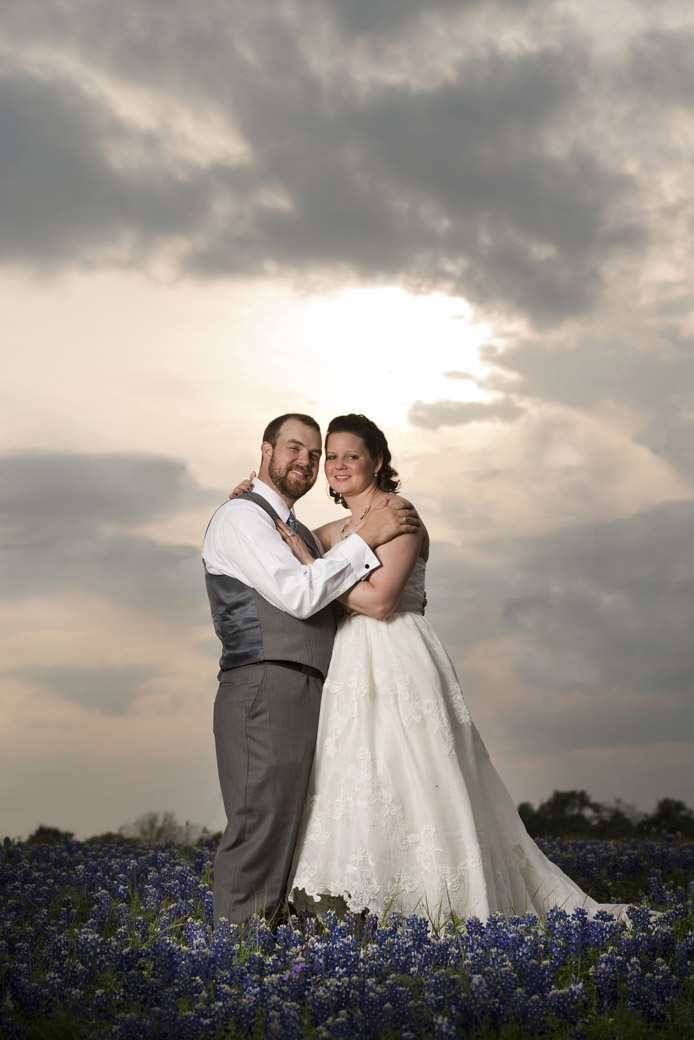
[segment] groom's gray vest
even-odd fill
[[[329,665],[335,632],[335,621],[332,606],[328,605],[307,619],[298,619],[272,605],[255,590],[237,579],[226,575],[213,575],[205,570],[205,579],[215,631],[222,644],[220,670],[225,671],[261,661],[283,661],[313,667],[325,676]],[[277,513],[263,497],[252,492],[246,492],[237,497],[255,502],[274,519],[279,519]],[[309,530],[299,524],[304,540],[311,545],[316,545]]]

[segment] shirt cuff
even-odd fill
[[[358,580],[362,580],[368,577],[370,573],[380,567],[381,563],[365,541],[357,534],[352,534],[332,549],[348,559]]]

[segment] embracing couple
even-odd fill
[[[296,519],[293,506],[316,482],[323,448],[320,428],[310,416],[291,412],[272,421],[264,431],[258,476],[215,512],[204,539],[203,556],[214,627],[223,647],[213,720],[218,768],[227,821],[214,863],[214,915],[238,924],[257,912],[272,915],[291,906],[301,909],[418,913],[429,918],[484,916],[493,911],[542,914],[553,905],[620,912],[622,908],[597,904],[542,854],[528,835],[470,717],[450,659],[423,614],[425,568],[430,539],[412,504],[394,494],[400,486],[383,431],[363,415],[349,414],[331,420],[325,440],[325,473],[331,497],[350,513],[311,532]]]

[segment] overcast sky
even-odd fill
[[[86,836],[117,828],[152,809],[216,829],[223,823],[211,732],[218,653],[202,582],[200,544],[209,515],[257,459],[267,420],[287,410],[309,411],[323,424],[339,412],[364,411],[386,429],[405,493],[415,501],[432,534],[427,614],[452,654],[479,729],[515,800],[542,801],[555,789],[583,788],[600,801],[622,798],[648,811],[664,795],[694,803],[694,276],[691,245],[694,232],[694,10],[689,0],[302,0],[5,0],[0,15],[0,274],[3,361],[0,385],[0,684],[0,834],[26,836],[42,822]],[[336,515],[322,479],[301,505],[301,518],[316,525]]]

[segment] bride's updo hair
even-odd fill
[[[375,461],[382,455],[382,462],[376,478],[378,489],[390,493],[396,493],[401,485],[397,472],[391,465],[391,455],[385,435],[372,421],[362,414],[351,413],[333,418],[329,424],[326,435],[325,443],[326,449],[329,436],[335,433],[348,433],[353,434],[361,438],[371,458]],[[348,507],[340,493],[329,487],[329,493],[336,503]]]

